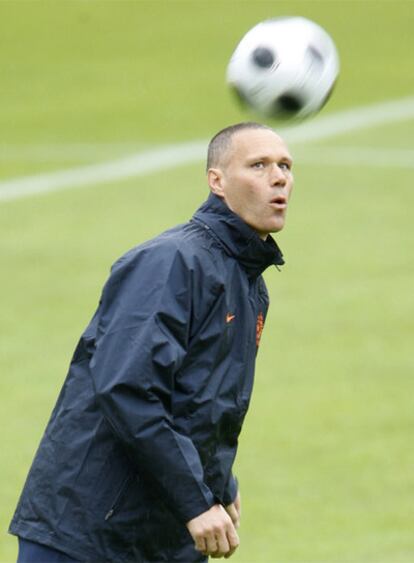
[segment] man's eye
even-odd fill
[[[291,168],[291,167],[288,163],[284,162],[279,164],[279,168],[285,171],[289,171]]]
[[[253,168],[260,169],[264,167],[264,163],[261,161],[259,161],[252,164],[252,166]]]

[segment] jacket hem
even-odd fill
[[[93,554],[86,549],[79,551],[65,544],[65,542],[58,538],[54,532],[46,533],[48,532],[36,530],[35,526],[27,526],[23,524],[14,524],[12,523],[9,528],[8,533],[26,540],[32,541],[60,551],[80,562],[97,563],[101,563],[107,559],[96,554]]]

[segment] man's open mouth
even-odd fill
[[[272,206],[276,207],[278,209],[283,209],[287,207],[287,200],[285,196],[279,195],[280,196],[275,196],[270,202]]]

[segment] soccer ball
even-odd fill
[[[238,44],[230,60],[227,70],[227,82],[242,102],[264,116],[275,118],[304,118],[320,110],[330,96],[339,72],[339,59],[336,47],[330,35],[321,27],[312,21],[302,17],[286,17],[263,21],[248,31]]]

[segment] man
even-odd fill
[[[269,128],[255,123],[242,123],[222,130],[209,143],[207,173],[211,194],[189,223],[172,229],[127,253],[113,266],[96,313],[79,341],[65,382],[35,458],[9,530],[20,539],[19,562],[36,561],[205,561],[208,556],[229,557],[239,545],[240,496],[232,472],[238,438],[251,395],[256,354],[268,306],[268,296],[261,274],[268,266],[284,264],[281,252],[269,233],[282,230],[293,183],[291,157],[284,141]]]

